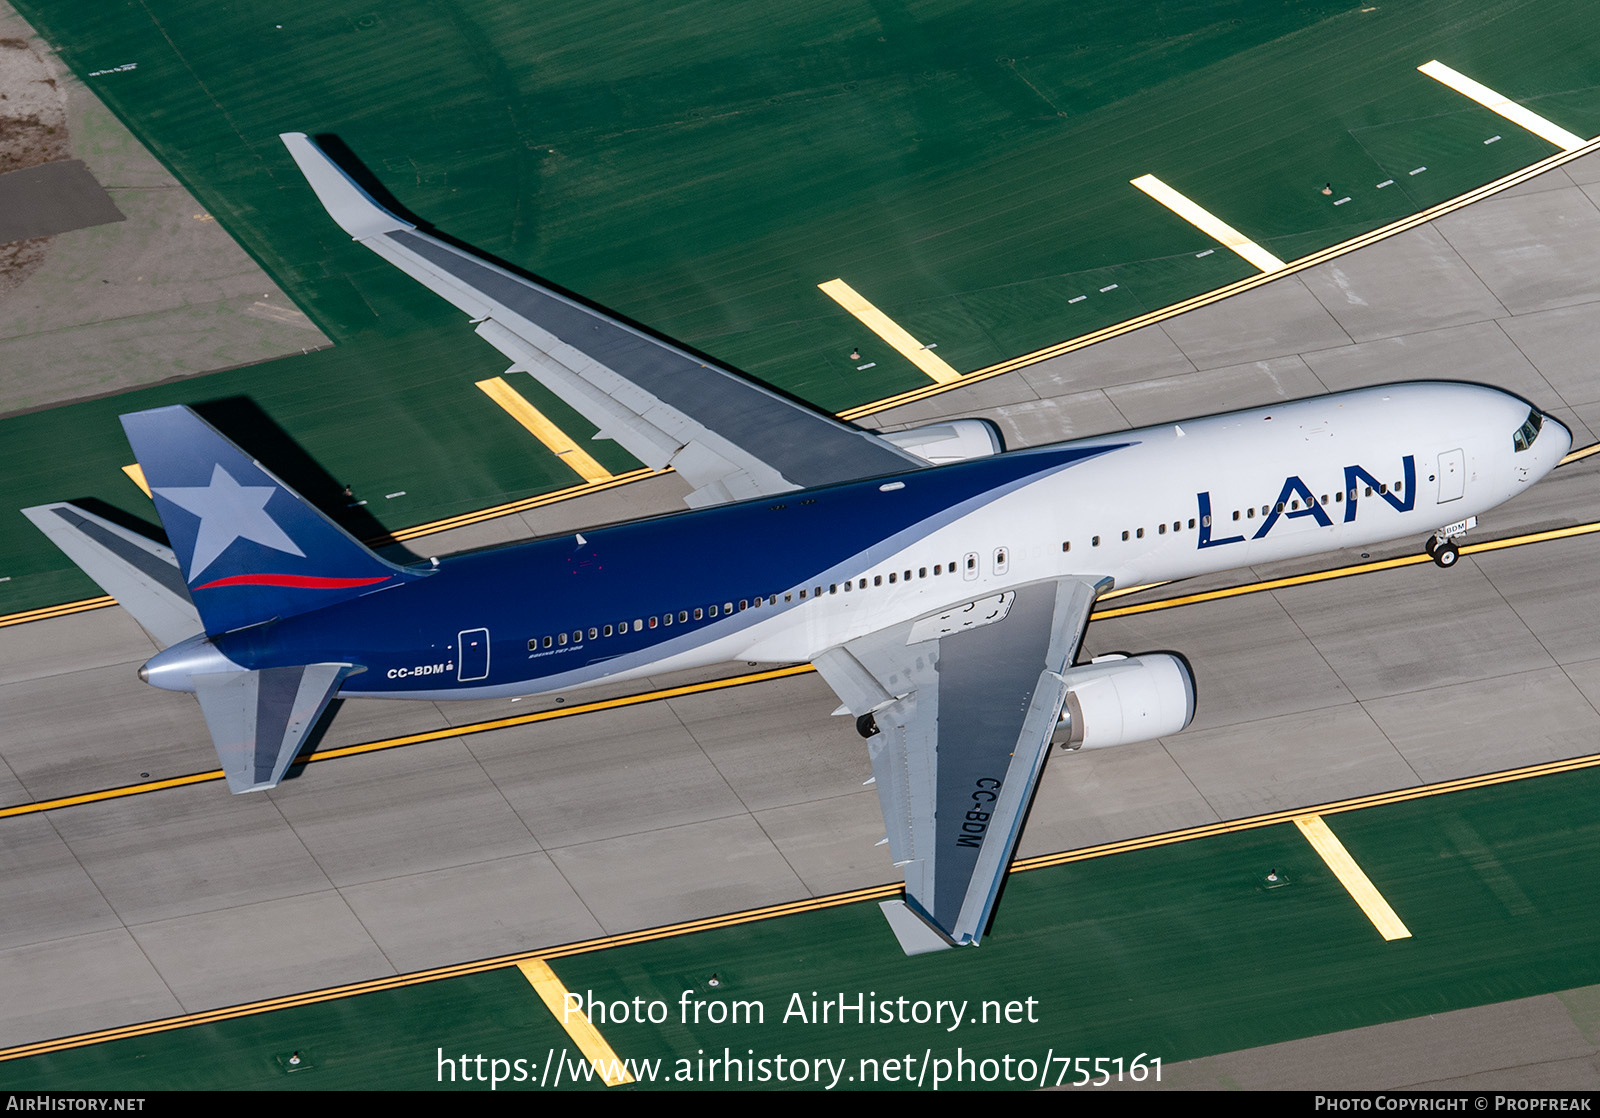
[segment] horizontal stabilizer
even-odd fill
[[[358,669],[344,662],[194,676],[195,690],[231,791],[236,794],[276,787],[344,678]]]
[[[68,503],[62,502],[20,510],[107,594],[116,599],[155,640],[166,648],[201,632],[202,625],[172,551],[136,533]]]

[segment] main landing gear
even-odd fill
[[[1459,546],[1455,540],[1443,537],[1441,533],[1437,533],[1427,538],[1424,545],[1426,553],[1431,556],[1436,564],[1442,568],[1448,568],[1454,566],[1459,558]]]

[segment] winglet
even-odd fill
[[[304,133],[294,132],[279,135],[320,201],[337,224],[358,241],[383,234],[416,228],[380,205]]]

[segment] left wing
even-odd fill
[[[906,902],[886,902],[885,913],[908,954],[979,941],[997,898],[1068,691],[1062,673],[1071,666],[1096,599],[1111,581],[1072,577],[1028,585],[873,634],[823,653],[814,664],[854,715],[871,717],[878,730],[868,744],[892,859],[906,873]]]
[[[513,361],[510,371],[525,371],[600,428],[597,438],[612,438],[654,470],[671,466],[695,487],[687,502],[698,507],[925,467],[928,462],[882,438],[807,407],[604,313],[418,230],[379,205],[302,132],[281,137],[330,216],[355,239],[471,316],[479,334]]]

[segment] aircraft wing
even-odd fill
[[[597,437],[612,438],[652,469],[672,466],[695,487],[687,502],[698,507],[923,467],[927,462],[874,435],[816,411],[611,316],[433,237],[381,207],[303,133],[288,133],[281,137],[330,216],[352,237],[473,317],[478,334],[512,360],[511,372],[526,371],[600,428]]]
[[[872,715],[879,731],[867,741],[892,859],[906,874],[906,900],[883,905],[891,924],[908,954],[979,942],[1002,885],[1066,695],[1061,673],[1071,666],[1096,599],[1109,580],[1067,578],[1028,585],[880,631],[825,652],[814,664],[853,715]]]

